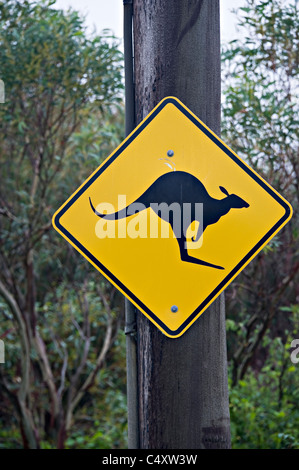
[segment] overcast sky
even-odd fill
[[[84,15],[86,15],[86,24],[92,29],[93,27],[99,32],[107,28],[112,30],[117,37],[122,38],[123,32],[122,16],[123,10],[123,0],[57,0],[55,5],[59,8],[66,9],[70,7],[79,11]],[[235,27],[236,22],[235,15],[231,13],[231,9],[237,9],[244,4],[244,0],[220,0],[221,14],[221,37],[223,41],[235,39],[237,33]]]

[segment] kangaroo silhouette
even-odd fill
[[[192,241],[196,242],[207,227],[218,222],[219,219],[226,214],[233,208],[248,208],[249,204],[240,197],[234,194],[229,194],[225,187],[219,186],[220,190],[227,196],[222,199],[216,199],[210,196],[202,182],[190,173],[179,171],[174,171],[161,176],[139,197],[132,203],[142,203],[145,209],[150,207],[161,219],[169,222],[179,246],[181,260],[187,262],[218,269],[224,269],[223,267],[202,260],[189,255],[186,246],[186,232],[189,225],[196,220],[196,216],[195,203],[203,203],[202,222],[202,229],[198,231],[196,237],[192,237]],[[129,206],[113,214],[103,214],[98,212],[94,207],[90,197],[89,199],[90,205],[94,213],[98,216],[107,220],[118,220],[132,215],[127,213]],[[179,223],[175,223],[173,211],[171,210],[167,212],[167,217],[159,205],[165,203],[169,206],[174,203],[178,203],[181,209]],[[189,203],[191,210],[191,217],[186,218],[183,214],[183,204]]]

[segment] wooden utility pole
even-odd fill
[[[177,449],[230,448],[230,442],[224,297],[223,293],[182,336],[176,339],[167,338],[141,312],[137,313],[137,379],[135,415],[139,424],[135,429],[135,446],[145,449]],[[165,96],[176,96],[219,136],[220,134],[220,45],[219,0],[134,0],[126,3],[133,3],[134,59],[135,105],[136,126]]]
[[[140,313],[137,317],[137,351],[139,418],[139,448],[161,449],[166,448],[174,449],[229,448],[230,442],[224,295],[221,295],[181,338],[171,339],[165,336]],[[220,134],[220,98],[221,90],[220,67],[220,35],[219,0],[133,0],[135,93],[136,125],[166,96],[176,96],[219,136]]]

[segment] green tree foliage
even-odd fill
[[[298,393],[299,383],[288,353],[290,338],[298,338],[298,316],[294,317],[294,312],[298,310],[298,274],[299,268],[298,225],[299,177],[298,141],[298,107],[299,27],[297,1],[269,0],[247,0],[246,5],[240,9],[240,39],[233,41],[223,49],[224,93],[222,134],[225,141],[293,205],[294,217],[226,291],[228,319],[228,348],[231,377],[231,406],[234,447],[271,448],[298,447]]]
[[[298,354],[295,349],[295,364],[291,359],[293,338],[299,338],[299,309],[297,304],[295,307],[286,307],[281,309],[285,312],[289,310],[292,314],[290,331],[285,330],[283,335],[274,337],[269,334],[265,334],[261,342],[261,347],[264,357],[262,365],[258,369],[254,367],[249,367],[243,378],[234,385],[232,381],[232,376],[229,377],[230,391],[230,403],[231,425],[233,448],[254,449],[299,449],[299,410],[298,405],[299,401],[298,364]]]
[[[124,340],[119,333],[121,305],[117,291],[105,282],[102,277],[53,231],[50,223],[53,213],[99,164],[123,137],[122,84],[122,57],[116,40],[108,35],[88,37],[82,20],[74,10],[66,13],[55,8],[55,1],[34,2],[10,0],[0,3],[0,75],[5,84],[6,102],[0,105],[0,155],[1,163],[0,186],[0,300],[1,318],[0,335],[6,345],[6,363],[0,365],[0,447],[58,447],[79,445],[80,430],[90,436],[95,435],[95,445],[123,446],[125,422],[122,411],[124,400],[124,357],[118,352]],[[117,390],[114,397],[115,409],[108,403],[112,390]],[[114,382],[104,371],[110,369]],[[110,429],[104,418],[110,416]]]

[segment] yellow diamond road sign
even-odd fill
[[[282,197],[176,98],[170,97],[164,99],[62,206],[53,216],[53,226],[64,237],[108,279],[167,336],[174,338],[182,335],[227,286],[266,244],[291,218],[292,209],[289,203]]]

